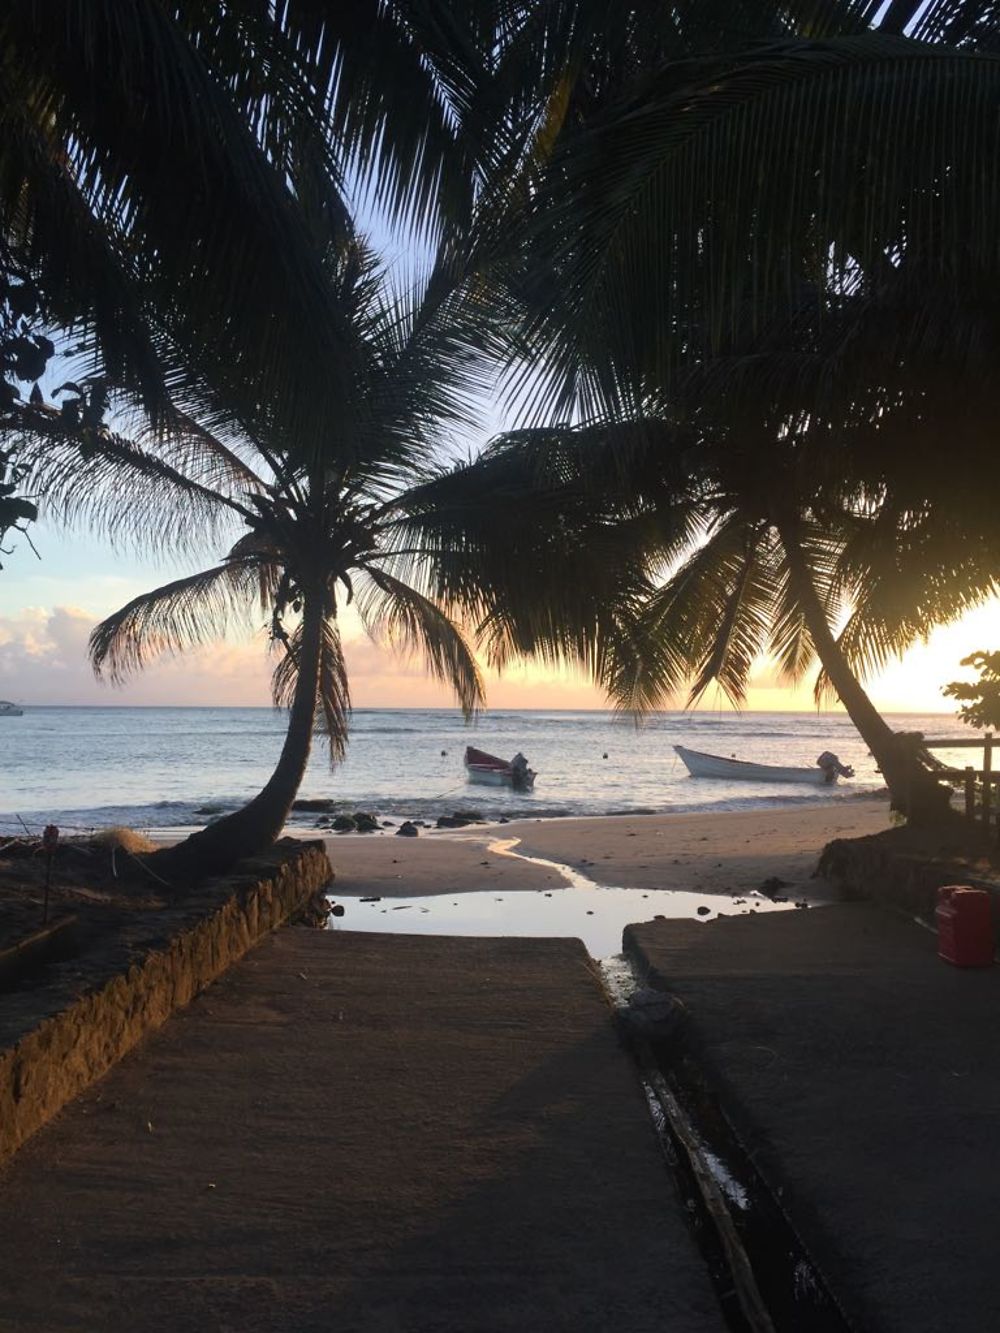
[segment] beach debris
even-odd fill
[[[385,820],[381,821],[381,828],[390,828],[395,827],[395,822],[390,820]]]
[[[213,1182],[208,1182],[206,1186],[207,1190],[215,1190],[217,1185]]]
[[[618,1012],[627,1025],[647,1037],[663,1037],[673,1031],[686,1015],[686,1008],[681,1000],[674,996],[652,988],[640,988],[630,995],[626,1006]]]
[[[299,971],[298,975],[302,980],[307,981],[308,977],[306,973]]]
[[[356,824],[353,817],[342,814],[337,816],[333,820],[331,826],[335,832],[351,832],[356,831]]]
[[[497,822],[501,824],[506,824],[510,822],[509,818],[506,816],[501,816]]]
[[[589,915],[594,915],[594,911],[591,909],[587,909],[586,914]]]
[[[604,752],[602,756],[605,760],[609,758],[608,752]]]
[[[402,905],[398,905],[392,908],[393,911],[408,910],[412,907],[412,904],[404,904]]]
[[[779,890],[790,886],[789,882],[783,880],[776,876],[771,876],[762,881],[756,891],[775,902],[775,895]]]
[[[333,811],[336,802],[330,798],[298,798],[292,802],[292,811],[301,811],[322,813]]]
[[[323,888],[316,890],[302,906],[291,914],[291,924],[299,925],[319,929],[326,929],[331,911],[331,902],[327,895],[332,886],[332,882]]]
[[[99,847],[118,848],[130,854],[150,853],[157,850],[157,845],[145,835],[125,826],[111,826],[94,832],[90,839],[92,844]]]
[[[362,903],[373,903],[382,901],[381,896],[369,896],[367,897],[361,897],[359,901]]]
[[[460,828],[472,824],[485,823],[486,821],[480,813],[475,811],[457,810],[448,815],[439,816],[435,825],[439,828]]]
[[[42,845],[46,858],[46,869],[44,887],[43,914],[43,925],[48,923],[49,909],[49,903],[52,869],[52,861],[59,842],[59,828],[51,823],[45,827],[42,836]],[[112,847],[112,860],[114,855],[114,851]]]
[[[480,862],[481,867],[482,866],[488,867],[492,864],[487,860],[484,860]]]
[[[696,910],[698,916],[706,916],[710,914],[711,909],[704,905],[700,905]]]
[[[413,822],[408,820],[403,822],[396,831],[395,836],[412,837],[416,837],[420,834],[417,825]]]

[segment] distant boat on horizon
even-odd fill
[[[23,710],[10,701],[4,701],[0,700],[0,717],[16,717],[23,716]]]

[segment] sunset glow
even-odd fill
[[[226,641],[176,659],[166,658],[120,689],[95,681],[86,659],[86,641],[94,622],[112,606],[89,608],[77,606],[30,607],[0,612],[0,696],[28,704],[75,704],[265,706],[270,702],[266,636]],[[960,659],[976,649],[997,647],[1000,604],[991,602],[953,625],[940,627],[925,645],[916,646],[867,686],[875,704],[885,712],[953,712],[940,690],[946,682],[970,674],[959,666]],[[447,688],[429,678],[418,662],[408,661],[368,640],[353,617],[343,625],[355,707],[454,707]],[[607,706],[599,691],[578,673],[560,673],[529,661],[500,674],[485,671],[489,707],[503,709],[599,709]],[[761,711],[813,711],[813,675],[796,690],[778,683],[766,661],[756,669],[746,708]],[[710,691],[700,706],[704,709],[725,711],[730,707],[720,692]],[[839,711],[839,703],[828,698],[820,709]]]

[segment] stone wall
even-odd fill
[[[985,875],[982,868],[957,856],[907,849],[902,836],[896,838],[892,832],[853,839],[837,839],[825,846],[816,872],[835,885],[843,897],[850,900],[871,899],[932,922],[939,886],[959,884],[988,889],[993,897],[994,925],[1000,927],[1000,884]]]
[[[304,907],[334,877],[322,843],[285,840],[265,856],[244,862],[230,876],[206,882],[176,907],[136,914],[124,930],[83,957],[47,967],[44,985],[0,996],[0,1160],[9,1155],[66,1103],[102,1075],[138,1041],[188,1002],[267,934]]]

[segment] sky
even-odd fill
[[[62,534],[41,522],[32,534],[41,559],[21,539],[0,569],[0,697],[28,705],[75,704],[254,706],[270,703],[268,647],[265,633],[238,637],[155,665],[120,689],[96,680],[87,662],[86,642],[94,623],[136,595],[193,569],[151,559],[144,561],[113,553],[93,540]],[[951,626],[942,627],[867,686],[876,705],[885,712],[954,712],[954,704],[941,695],[946,681],[973,676],[958,663],[971,650],[1000,648],[1000,603],[992,601]],[[342,621],[353,700],[355,707],[454,707],[448,689],[429,679],[418,661],[403,659],[369,641],[355,618]],[[486,674],[488,704],[495,708],[605,708],[601,693],[581,677],[526,664],[501,676]],[[814,708],[811,680],[795,692],[779,685],[766,661],[757,667],[746,706],[759,710],[808,711]],[[725,701],[710,693],[703,706],[726,709]]]

